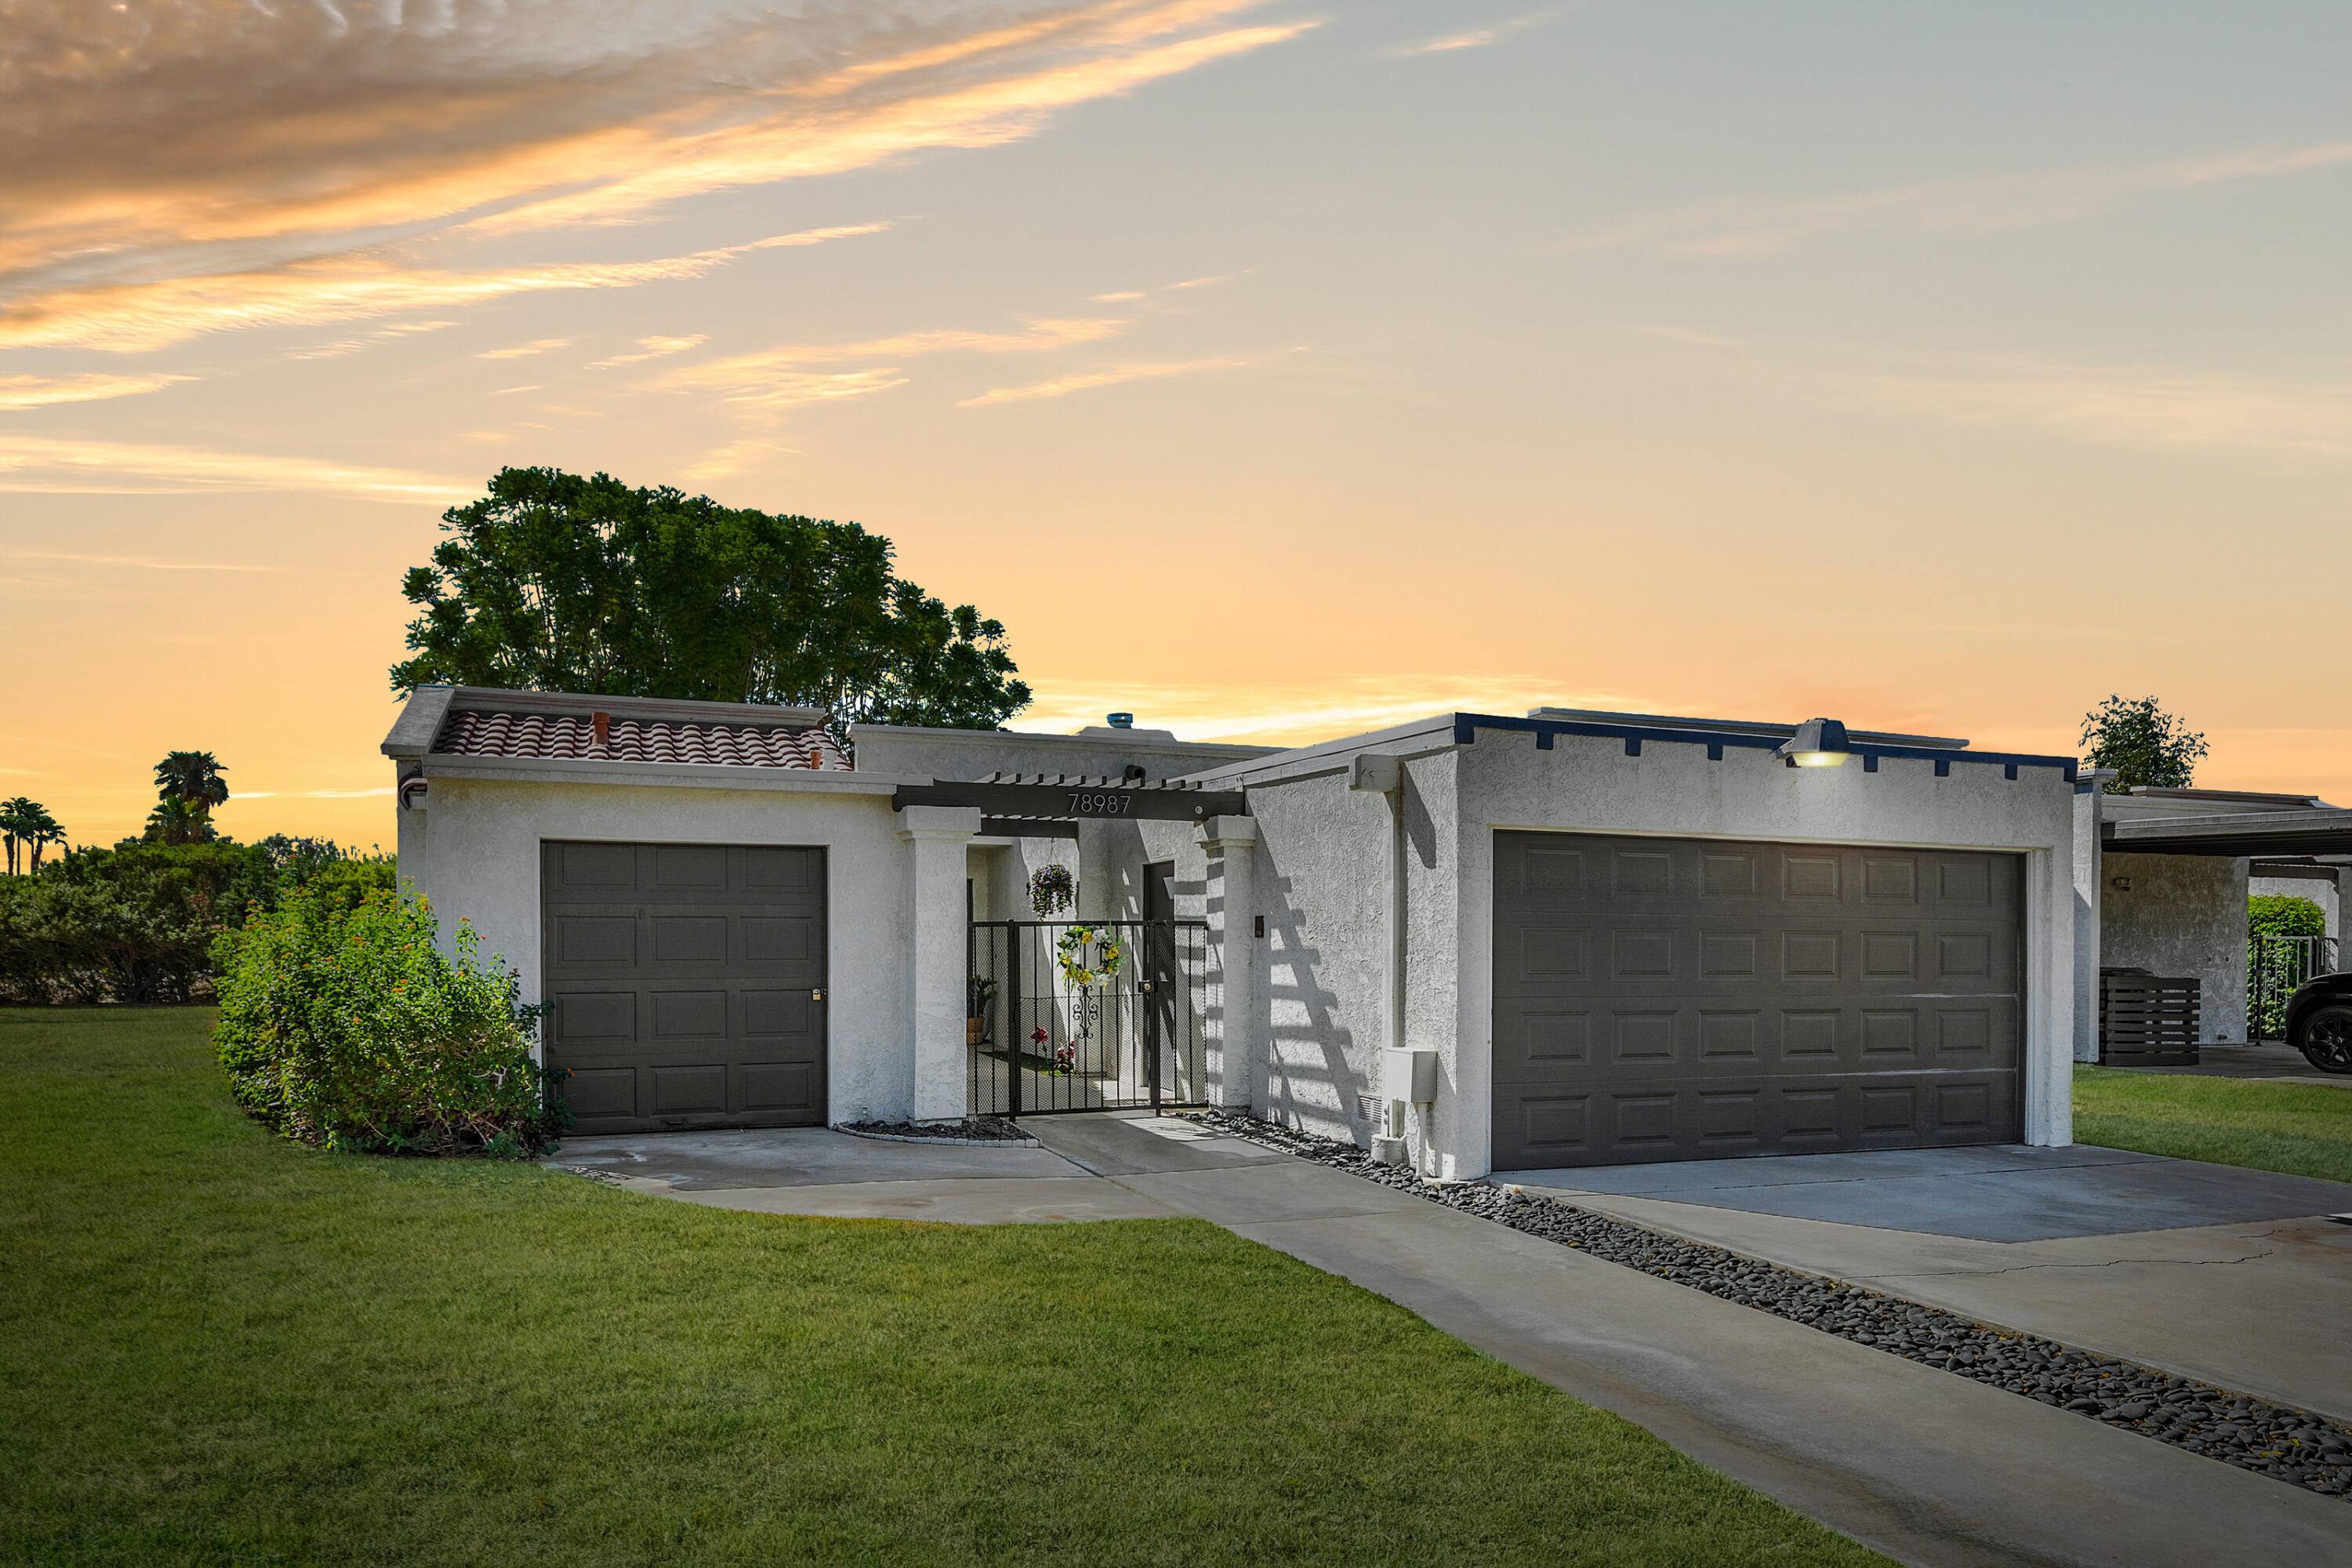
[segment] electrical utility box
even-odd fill
[[[1400,786],[1402,760],[1394,755],[1361,754],[1351,759],[1349,773],[1349,789],[1358,791],[1384,794],[1393,792]]]
[[[1432,1103],[1437,1097],[1437,1054],[1434,1050],[1391,1048],[1382,1050],[1381,1098],[1387,1100],[1401,1100],[1415,1104]]]

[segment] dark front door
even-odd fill
[[[1811,1152],[2013,1142],[2021,1135],[2022,857],[1987,853],[1510,832],[1495,835],[1493,1165],[1503,1170]]]
[[[1168,1064],[1163,1047],[1178,1037],[1177,1007],[1185,992],[1178,962],[1174,913],[1174,861],[1148,862],[1143,868],[1143,924],[1138,962],[1145,1048],[1150,1086],[1157,1092],[1171,1088],[1163,1081]]]
[[[825,1120],[826,863],[823,848],[549,842],[542,851],[544,994],[552,1005],[544,1033],[547,1063],[564,1071],[561,1086],[582,1133],[696,1127],[822,1124]]]

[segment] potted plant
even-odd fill
[[[987,1032],[988,1014],[997,990],[997,983],[991,977],[972,974],[968,981],[967,1045],[976,1047],[984,1042]]]
[[[1056,863],[1042,867],[1029,879],[1028,889],[1034,910],[1040,920],[1048,919],[1069,909],[1074,899],[1075,882],[1068,866]]]

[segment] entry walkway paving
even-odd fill
[[[1497,1173],[1495,1183],[1556,1196],[1595,1213],[2130,1360],[2352,1424],[2352,1337],[2341,1330],[2352,1294],[2352,1227],[2325,1216],[2352,1211],[2352,1185],[2085,1146],[2068,1149],[1990,1148],[1759,1158],[1581,1171]]]
[[[2270,1080],[2352,1088],[2352,1075],[2320,1074],[2300,1052],[2280,1042],[2263,1042],[2241,1046],[2201,1046],[2199,1065],[2179,1067],[2131,1067],[2118,1070],[2188,1076],[2203,1076]]]
[[[593,1174],[626,1188],[716,1207],[828,1217],[875,1217],[975,1224],[1034,1223],[1167,1216],[1173,1211],[1046,1150],[1034,1146],[903,1142],[858,1138],[825,1127],[571,1137],[545,1163]]]
[[[1109,1116],[1026,1122],[1054,1150],[1171,1209],[1199,1215],[1384,1295],[1453,1334],[1575,1395],[1635,1421],[1685,1452],[1903,1561],[1956,1568],[2007,1564],[2203,1564],[2274,1560],[2303,1564],[2352,1564],[2352,1507],[1549,1243],[1304,1161],[1244,1157],[1215,1138],[1187,1143]]]

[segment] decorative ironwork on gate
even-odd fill
[[[969,926],[967,1017],[969,1105],[972,1114],[1013,1116],[1097,1110],[1206,1104],[1204,1024],[1210,1008],[1208,922],[1181,920],[1100,921],[974,921]]]
[[[2286,1005],[2294,991],[2310,978],[2336,970],[2336,939],[2322,936],[2284,936],[2256,934],[2249,938],[2247,981],[2247,1037],[2250,1042],[2284,1039]]]

